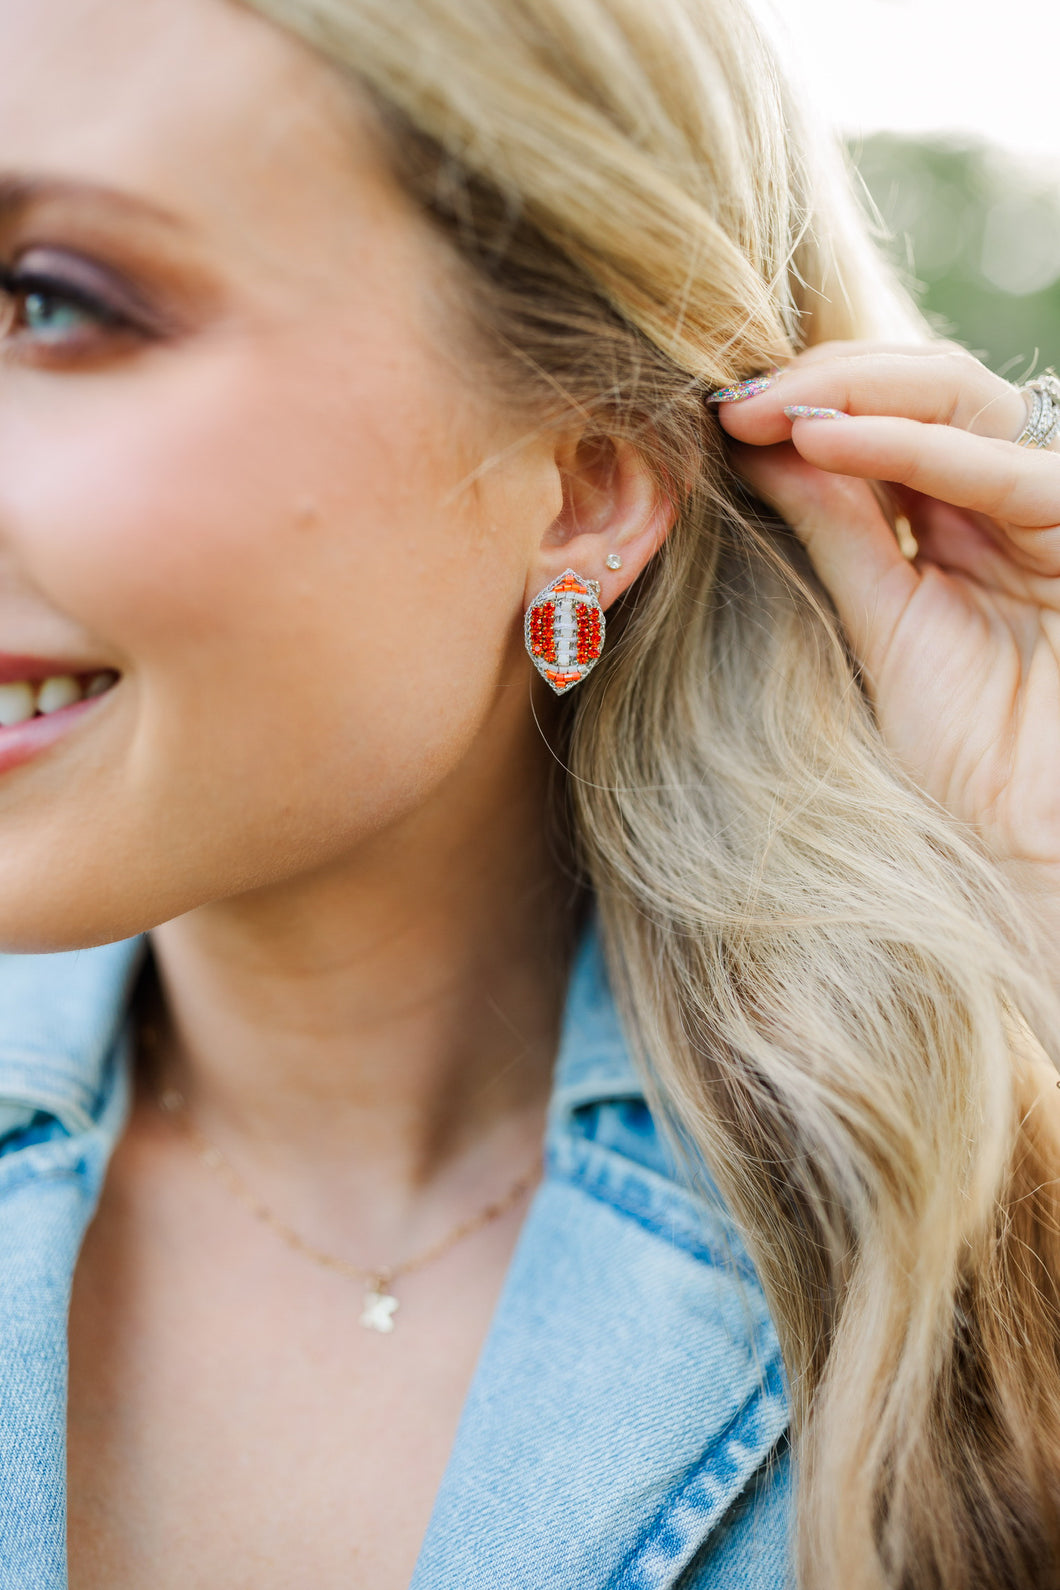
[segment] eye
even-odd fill
[[[16,300],[16,322],[34,337],[47,342],[61,341],[69,337],[92,329],[110,318],[80,299],[56,287],[42,283],[38,285],[22,284],[12,295]]]
[[[81,282],[66,278],[57,270],[42,270],[17,264],[7,269],[0,269],[0,331],[7,342],[43,352],[75,352],[94,348],[116,335],[135,333],[136,329],[130,317],[98,291]]]

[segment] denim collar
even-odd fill
[[[603,957],[598,922],[594,911],[585,924],[573,958],[554,1075],[551,1108],[554,1117],[588,1104],[614,1099],[643,1097],[643,1089],[620,1024]]]
[[[88,1130],[104,1105],[116,1043],[125,1023],[127,1001],[146,946],[142,937],[94,948],[44,955],[0,955],[0,1108],[22,1108],[52,1115],[71,1133]]]
[[[531,1204],[471,1386],[410,1590],[522,1590],[529,1582],[543,1590],[738,1590],[751,1584],[771,1590],[788,1584],[787,1402],[779,1346],[760,1285],[735,1227],[704,1166],[691,1185],[655,1132],[616,1012],[595,919],[589,919],[573,962],[549,1115],[546,1179]],[[775,1474],[784,1475],[768,1521],[747,1498]],[[737,1547],[744,1567],[730,1570],[711,1549],[713,1532]]]

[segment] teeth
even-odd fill
[[[32,685],[25,681],[17,681],[0,685],[0,727],[11,727],[33,718],[36,708],[36,694]]]
[[[38,687],[36,701],[37,710],[44,715],[57,711],[82,699],[82,691],[79,681],[72,675],[47,677]]]
[[[84,690],[84,698],[92,698],[103,694],[116,682],[118,677],[117,673],[111,670],[107,670],[94,674],[88,681]]]
[[[60,675],[48,677],[37,684],[27,679],[0,684],[0,728],[14,727],[32,718],[36,714],[49,715],[84,699],[101,696],[116,683],[119,676],[114,670],[102,670],[90,676],[82,687],[81,679],[73,675]]]

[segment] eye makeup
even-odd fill
[[[163,337],[173,328],[170,320],[146,300],[142,293],[119,272],[76,253],[37,245],[23,250],[10,265],[0,265],[0,327],[8,342],[53,355],[65,351],[73,353],[118,337],[152,340]]]

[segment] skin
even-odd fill
[[[567,565],[601,581],[605,607],[642,571],[673,517],[636,454],[567,429],[544,431],[498,403],[476,364],[476,334],[453,307],[454,262],[392,180],[369,117],[322,64],[251,14],[213,0],[9,0],[0,13],[0,139],[6,177],[45,185],[0,219],[0,258],[7,269],[90,269],[132,286],[135,330],[77,314],[33,329],[17,296],[0,366],[0,645],[121,674],[117,688],[46,754],[0,778],[0,939],[9,949],[63,949],[149,930],[162,990],[157,1067],[186,1094],[192,1116],[273,1209],[322,1248],[371,1264],[424,1250],[502,1191],[538,1151],[569,956],[570,893],[544,827],[551,707],[521,647],[524,606]],[[278,1243],[202,1166],[143,1081],[79,1264],[71,1313],[70,1543],[73,1590],[408,1583],[469,1380],[526,1203],[400,1283],[401,1328],[386,1339],[356,1329],[357,1290]],[[803,535],[867,667],[885,733],[929,791],[981,830],[1046,913],[1058,896],[1060,821],[1055,794],[1060,460],[1013,449],[1024,400],[970,359],[861,348],[816,350],[755,401],[721,408],[737,464]],[[905,481],[922,558],[905,564],[864,480]],[[850,407],[857,419],[789,423],[787,402]]]

